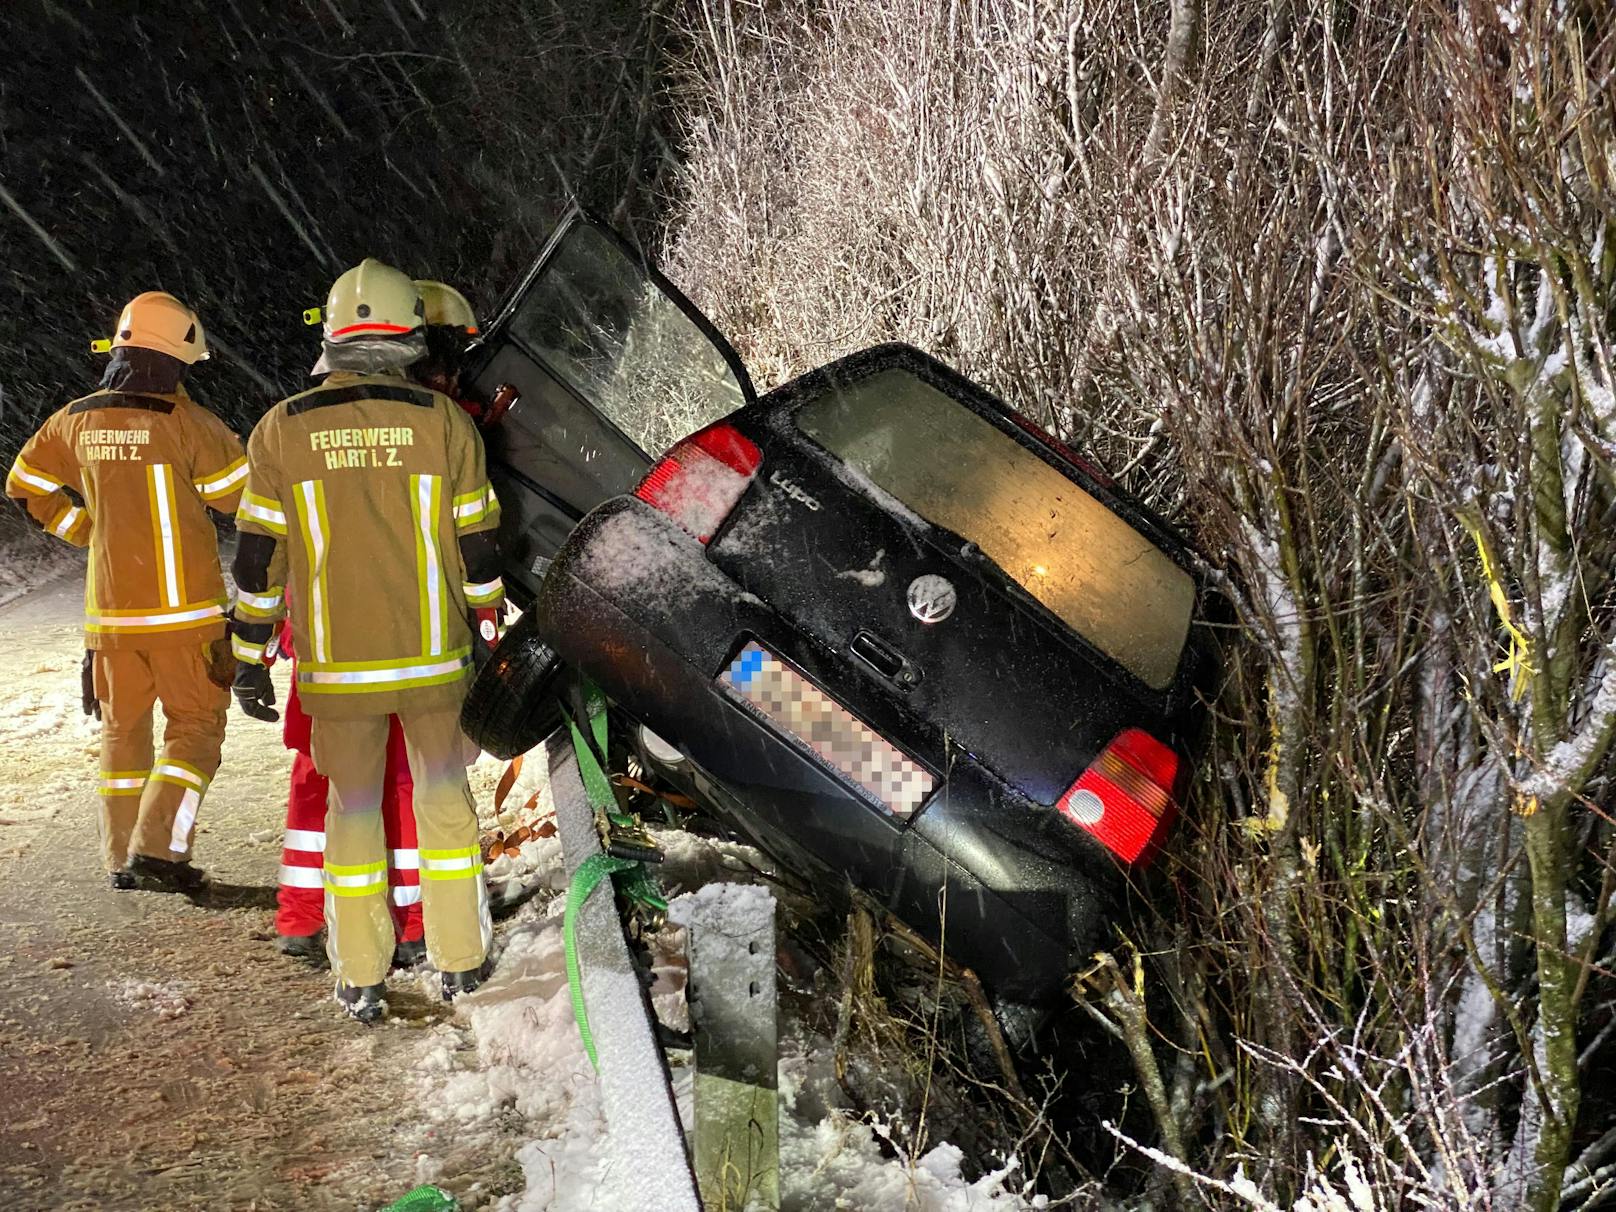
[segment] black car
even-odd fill
[[[565,667],[587,674],[636,729],[643,760],[800,876],[856,886],[971,969],[1004,1001],[1041,1002],[1108,936],[1107,922],[1128,872],[1161,845],[1183,788],[1211,653],[1193,626],[1203,594],[1189,549],[1167,526],[1089,465],[968,380],[910,346],[885,345],[836,361],[756,400],[735,354],[689,304],[598,225],[575,215],[492,330],[481,389],[530,376],[489,447],[506,512],[511,579],[535,598],[472,690],[465,719],[474,737],[497,753],[528,744],[555,719],[545,705]],[[542,506],[563,498],[547,468],[578,459],[563,409],[611,432],[582,468],[617,476],[613,490],[554,551]],[[571,264],[581,250],[627,259],[639,277],[639,310],[578,286],[627,273]],[[667,399],[700,426],[646,468],[630,448],[660,445],[644,429]],[[616,383],[660,385],[661,395],[617,394]],[[649,351],[661,360],[653,373],[625,364]],[[701,405],[734,405],[721,420],[701,416]],[[696,333],[707,343],[698,357],[686,348]],[[675,317],[689,330],[670,341]]]

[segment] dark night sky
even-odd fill
[[[572,193],[632,226],[649,214],[655,182],[635,166],[664,163],[652,82],[659,34],[632,2],[502,0],[166,0],[161,5],[127,0],[7,0],[0,23],[11,53],[0,69],[0,392],[0,454],[8,464],[18,444],[51,410],[94,387],[103,362],[88,342],[109,334],[123,301],[146,289],[166,289],[198,308],[216,351],[188,380],[194,395],[243,430],[279,395],[301,388],[317,350],[317,331],[301,324],[302,309],[319,303],[335,274],[369,254],[460,286],[485,313],[514,280]]]

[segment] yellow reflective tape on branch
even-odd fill
[[[1512,701],[1519,703],[1536,671],[1530,663],[1530,641],[1513,622],[1511,606],[1494,564],[1493,557],[1479,524],[1466,517],[1461,517],[1461,521],[1471,536],[1477,548],[1490,599],[1499,619],[1509,638],[1509,651],[1506,657],[1492,666],[1494,673],[1507,673],[1510,679],[1510,696]]]

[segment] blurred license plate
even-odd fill
[[[936,783],[933,776],[778,657],[754,642],[746,644],[719,678],[722,685],[775,726],[800,740],[827,766],[864,789],[896,815],[907,817],[924,802]]]

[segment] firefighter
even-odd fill
[[[282,863],[279,874],[275,920],[278,947],[283,954],[309,960],[324,958],[323,858],[329,783],[316,769],[310,753],[310,722],[296,691],[294,640],[287,625],[278,639],[279,650],[293,656],[293,687],[288,699],[284,731],[285,745],[294,751]],[[392,967],[412,967],[426,957],[420,900],[419,857],[412,799],[413,785],[402,731],[395,715],[390,721],[381,811],[388,858],[388,884],[396,935]],[[477,334],[477,321],[468,300],[456,289],[438,281],[416,280],[423,302],[426,355],[409,368],[409,378],[451,397],[475,419],[478,406],[459,397],[459,367],[470,338]]]
[[[479,330],[475,314],[469,302],[461,292],[443,282],[422,279],[415,282],[424,302],[426,355],[410,368],[410,378],[456,400],[479,425],[483,425],[483,411],[480,405],[461,396],[460,372],[468,346]]]
[[[10,471],[6,488],[46,530],[74,545],[87,546],[85,707],[102,715],[99,830],[102,854],[113,888],[195,892],[206,878],[190,861],[198,811],[220,761],[233,664],[225,637],[227,598],[209,509],[228,514],[236,509],[248,472],[240,440],[221,420],[190,398],[181,382],[195,363],[208,357],[204,331],[195,313],[171,294],[153,291],[136,296],[122,311],[100,389],[63,407],[26,443]],[[153,705],[161,701],[166,719],[162,750],[153,760]]]
[[[331,782],[322,869],[327,945],[340,1000],[351,1015],[368,1024],[385,1015],[385,977],[393,951],[381,806],[390,715],[398,716],[412,773],[427,951],[447,1001],[478,986],[492,935],[475,817],[464,766],[475,753],[458,728],[458,712],[473,665],[493,643],[503,591],[493,533],[499,517],[475,425],[446,395],[410,383],[400,373],[424,353],[424,303],[407,275],[369,258],[336,280],[324,310],[325,341],[313,373],[328,375],[323,385],[280,402],[261,419],[249,440],[250,475],[238,514],[236,686],[244,707],[262,706],[272,693],[263,653],[277,621],[289,605],[297,653],[296,689],[311,720],[311,751],[316,768]]]

